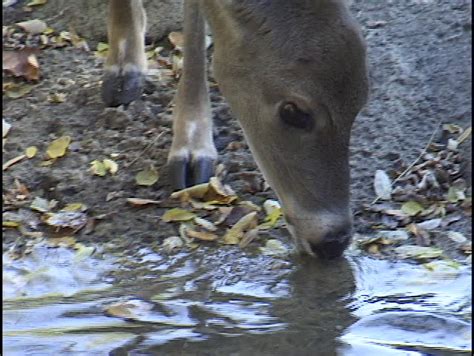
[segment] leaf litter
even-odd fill
[[[402,230],[415,237],[416,247],[428,248],[414,251],[411,247],[397,251],[399,256],[410,256],[416,258],[417,254],[423,256],[435,255],[440,256],[438,250],[433,251],[434,238],[439,230],[456,221],[460,220],[462,216],[470,217],[472,209],[471,189],[467,189],[467,184],[463,176],[464,170],[461,146],[471,139],[471,127],[463,128],[454,124],[443,124],[440,142],[434,142],[435,131],[424,149],[415,161],[407,166],[400,157],[393,162],[394,168],[390,171],[377,170],[374,179],[374,188],[377,198],[370,204],[366,205],[361,213],[374,231],[375,235],[359,243],[362,247],[370,252],[379,253],[382,247],[394,243],[389,239],[380,237],[376,230],[391,228],[394,232]]]
[[[229,186],[222,183],[218,177],[212,177],[209,182],[200,184],[177,191],[171,194],[171,199],[178,201],[184,207],[168,209],[161,217],[162,221],[173,223],[180,223],[180,242],[173,236],[164,240],[163,247],[170,252],[180,246],[197,247],[196,242],[214,242],[225,245],[234,245],[245,248],[255,241],[259,241],[259,237],[262,232],[277,227],[282,216],[280,204],[274,200],[266,200],[261,207],[249,201],[242,201]],[[187,206],[189,210],[183,208]]]

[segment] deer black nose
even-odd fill
[[[314,253],[319,257],[325,259],[334,259],[340,257],[343,253],[346,248],[349,244],[351,239],[351,232],[346,232],[342,234],[335,234],[327,235],[323,240],[316,244],[310,243],[311,248]]]

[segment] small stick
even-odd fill
[[[392,188],[394,184],[401,179],[414,167],[427,151],[427,150],[431,144],[438,130],[441,123],[441,119],[436,125],[436,126],[430,138],[422,151],[418,157],[390,184]],[[371,205],[375,204],[381,198],[378,196],[369,204]]]
[[[160,138],[165,134],[165,131],[162,131],[161,133],[157,135],[151,143],[147,146],[145,148],[140,155],[139,155],[133,160],[128,164],[124,166],[126,167],[124,168],[128,168],[130,167],[144,155],[158,140]]]

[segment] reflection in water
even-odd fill
[[[92,258],[84,266],[95,266],[93,270],[84,270],[85,276],[73,279],[73,294],[67,287],[61,296],[60,284],[78,272],[76,265],[61,258],[62,277],[56,281],[54,297],[46,295],[43,287],[34,283],[29,284],[28,299],[15,299],[13,293],[4,304],[4,347],[6,355],[55,354],[170,355],[366,355],[454,355],[470,349],[470,319],[471,311],[470,272],[467,267],[455,267],[441,263],[427,268],[406,263],[377,260],[366,257],[351,257],[328,263],[300,257],[290,259],[248,254],[231,248],[205,249],[168,256],[145,248],[119,262]],[[9,265],[4,271],[4,286],[8,287],[20,269]],[[22,261],[22,270],[43,268],[39,259]],[[118,306],[121,315],[106,312],[112,306]],[[109,277],[102,277],[106,269]],[[45,258],[42,263],[52,264]],[[54,277],[48,283],[55,283]]]

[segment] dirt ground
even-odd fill
[[[4,147],[3,163],[21,154],[30,146],[38,146],[38,155],[11,166],[3,175],[3,196],[14,190],[16,178],[29,189],[30,197],[12,204],[4,204],[4,212],[27,210],[34,196],[58,201],[58,207],[78,201],[88,206],[88,216],[97,218],[94,229],[83,229],[74,235],[78,241],[111,242],[124,249],[134,249],[137,245],[158,244],[165,238],[177,234],[177,226],[160,221],[165,208],[152,205],[140,208],[128,205],[125,199],[131,197],[166,200],[170,192],[167,182],[165,164],[172,137],[171,128],[172,101],[178,81],[168,78],[161,81],[151,77],[142,98],[126,108],[106,109],[100,98],[100,84],[103,62],[92,53],[69,47],[42,49],[38,56],[42,76],[30,94],[14,100],[3,95],[3,118],[12,125]],[[404,227],[392,219],[365,209],[374,198],[373,179],[376,170],[384,170],[393,178],[418,157],[439,124],[455,124],[465,129],[471,125],[471,4],[467,1],[368,1],[356,0],[351,7],[362,25],[368,45],[371,85],[370,102],[357,119],[353,132],[351,148],[352,198],[355,215],[355,231],[361,234],[371,234],[380,229],[390,230]],[[262,177],[248,149],[239,126],[211,77],[211,91],[215,141],[223,169],[222,177],[242,198],[260,205],[268,198],[275,198],[271,190],[263,190]],[[419,244],[441,246],[449,257],[459,258],[466,257],[446,235],[448,231],[456,231],[471,239],[471,222],[470,209],[460,203],[448,205],[442,220],[446,222],[428,233],[430,239]],[[68,153],[49,166],[41,166],[46,149],[51,140],[67,134],[72,138]],[[103,177],[92,175],[89,170],[90,162],[112,156],[119,166],[117,174]],[[135,174],[151,166],[161,174],[158,182],[151,187],[140,187],[135,182]],[[465,180],[470,184],[470,137],[456,152]],[[25,13],[16,5],[4,15],[4,26],[26,18],[35,18],[35,13]],[[4,248],[14,241],[21,245],[21,235],[16,229],[4,228]],[[49,103],[48,94],[65,93],[65,102]],[[285,239],[289,236],[283,228],[270,233]],[[434,143],[445,140],[441,127],[435,135]],[[398,209],[401,203],[393,200],[391,208]]]

